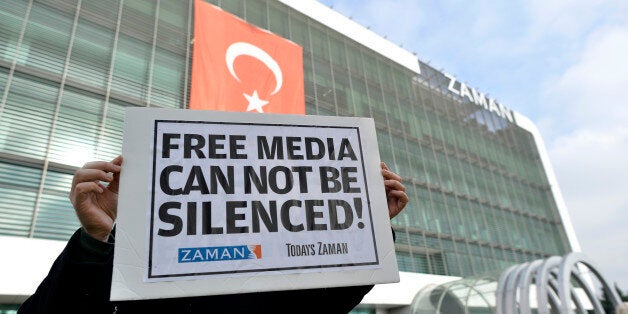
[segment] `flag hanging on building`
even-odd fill
[[[305,110],[303,81],[302,48],[295,43],[247,23],[223,10],[201,0],[195,0],[195,11],[194,42],[191,92],[189,109],[198,109],[274,113],[304,114]]]

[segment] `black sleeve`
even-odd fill
[[[73,234],[65,248],[53,264],[47,276],[41,283],[34,294],[23,303],[17,313],[91,313],[96,309],[111,313],[113,309],[109,299],[111,282],[113,255],[113,244],[99,241],[92,238],[79,229]]]

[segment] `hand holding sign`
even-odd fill
[[[81,169],[77,170],[74,176],[69,197],[71,201],[83,228],[88,234],[96,239],[106,242],[113,227],[117,212],[119,173],[121,171],[122,157],[121,155],[110,162],[98,161],[86,163]],[[108,182],[109,186],[104,186],[100,181]]]
[[[381,172],[384,179],[385,188],[386,194],[389,213],[389,216],[391,219],[398,215],[405,207],[408,203],[409,199],[405,191],[406,190],[402,183],[402,178],[398,175],[390,170],[384,162],[381,162]]]

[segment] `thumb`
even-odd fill
[[[118,173],[113,173],[113,180],[109,183],[108,188],[108,190],[112,192],[117,194],[119,189],[120,172],[116,172]],[[121,155],[111,161],[112,163],[121,167],[123,159]]]

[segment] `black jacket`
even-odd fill
[[[347,313],[360,303],[364,295],[371,290],[373,286],[362,286],[240,294],[197,297],[117,302],[109,302],[113,261],[113,243],[104,243],[87,236],[79,229],[71,238],[63,251],[53,264],[48,275],[42,282],[35,293],[21,305],[17,313],[115,313],[119,314],[130,313]]]

